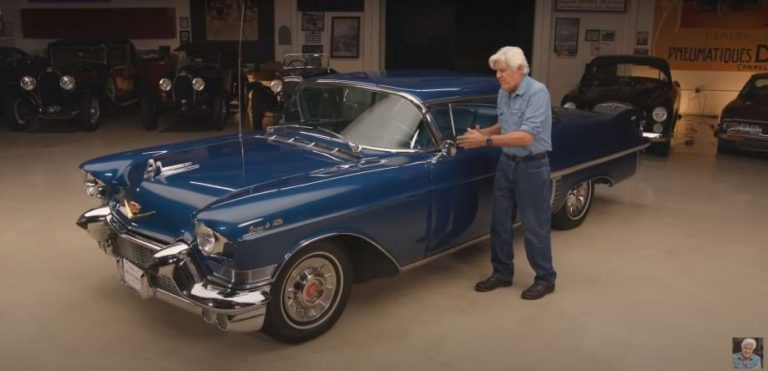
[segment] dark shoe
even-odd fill
[[[482,292],[488,292],[500,287],[508,287],[512,285],[512,281],[505,281],[497,280],[492,276],[477,283],[475,287],[475,291]]]
[[[521,298],[528,300],[534,300],[539,299],[550,293],[554,292],[555,288],[555,284],[553,283],[538,281],[522,292]]]

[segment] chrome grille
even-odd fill
[[[187,75],[180,75],[175,78],[173,85],[173,93],[175,101],[180,102],[183,100],[187,102],[192,102],[194,98],[194,90],[192,86],[192,80],[191,76]]]
[[[54,71],[43,72],[38,80],[38,86],[41,104],[44,106],[56,105],[60,105],[63,103],[64,93],[59,84],[60,77],[58,73]]]
[[[625,110],[635,108],[631,105],[626,103],[618,102],[604,102],[606,103],[601,103],[597,105],[593,108],[593,111],[596,112],[614,114],[621,112]]]
[[[759,136],[768,136],[768,123],[761,122],[757,121],[735,120],[728,120],[722,124],[725,125],[725,130],[729,133],[735,133],[744,135]]]
[[[150,285],[172,294],[181,295],[181,293],[172,279],[168,277],[155,275],[150,275]]]
[[[127,259],[142,268],[146,268],[150,263],[156,251],[145,246],[136,243],[121,236],[117,238],[117,254],[121,257]]]

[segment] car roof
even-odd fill
[[[768,72],[760,72],[752,75],[751,78],[768,78]]]
[[[411,95],[425,103],[438,100],[477,96],[495,96],[500,88],[498,83],[491,73],[486,74],[452,71],[424,70],[392,70],[377,72],[364,72],[326,75],[313,79],[317,81],[335,81],[355,83],[375,88],[393,89]]]

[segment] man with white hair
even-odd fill
[[[498,124],[482,129],[469,129],[467,133],[457,138],[459,145],[465,148],[475,148],[485,146],[502,147],[502,152],[495,175],[493,220],[491,231],[492,242],[491,259],[493,275],[475,285],[475,291],[484,292],[511,285],[514,271],[512,228],[515,216],[519,214],[524,228],[524,239],[527,258],[536,275],[533,284],[522,292],[521,298],[531,300],[539,299],[554,291],[556,274],[552,264],[551,243],[551,213],[550,196],[551,184],[548,154],[552,149],[551,140],[551,101],[546,86],[528,76],[529,68],[524,52],[518,47],[507,46],[501,48],[489,58],[489,65],[495,72],[500,85],[497,101]]]
[[[762,368],[761,359],[758,355],[753,353],[757,345],[756,340],[751,338],[745,338],[741,343],[741,352],[735,353],[733,355],[733,368]]]

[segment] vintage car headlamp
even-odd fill
[[[90,197],[94,197],[103,198],[106,192],[106,186],[101,181],[94,177],[89,173],[85,173],[84,182],[85,190],[86,194]]]
[[[160,90],[164,91],[165,92],[170,91],[172,84],[171,80],[167,78],[163,78],[158,82]]]
[[[20,80],[20,87],[26,91],[29,91],[33,90],[36,86],[36,79],[30,76],[23,76]]]
[[[652,118],[657,122],[662,122],[666,120],[668,116],[668,114],[667,109],[661,106],[654,108],[652,112]]]
[[[663,125],[659,123],[655,123],[652,127],[653,132],[657,133],[661,133],[662,132],[664,127]]]
[[[275,93],[279,93],[281,90],[282,92],[283,84],[282,80],[278,79],[277,79],[270,81],[270,87],[271,91]]]
[[[201,223],[197,223],[196,228],[196,236],[199,248],[206,255],[219,255],[223,252],[225,243],[229,241],[220,234]]]
[[[206,84],[204,80],[203,79],[198,77],[199,78],[194,78],[192,81],[192,86],[195,91],[201,91],[205,88]]]
[[[564,108],[575,109],[577,108],[576,104],[574,102],[570,101],[569,101],[563,104],[563,106]]]
[[[63,75],[60,79],[59,83],[61,88],[67,91],[70,91],[74,89],[76,85],[76,80],[73,76],[67,75]]]

